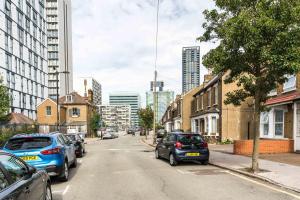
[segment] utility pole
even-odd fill
[[[156,122],[157,118],[156,120],[157,112],[157,93],[156,91],[157,87],[156,89],[157,83],[157,72],[155,69],[154,76],[154,81],[153,86],[154,84],[153,91],[153,114],[154,112],[153,121],[153,144],[155,144],[157,136],[156,131]]]
[[[157,69],[158,51],[158,42],[159,24],[159,12],[160,0],[157,0],[157,4],[156,23],[156,29],[155,46],[155,62],[154,79],[153,96],[153,111],[154,115],[153,120],[153,144],[157,143],[156,142],[157,135],[156,130],[156,125],[157,107],[157,95],[156,91],[157,83]]]
[[[69,74],[71,72],[65,71],[61,71],[63,72],[56,71],[56,84],[57,82],[56,87],[57,85],[56,90],[56,95],[57,111],[57,131],[60,131],[60,116],[59,101],[59,74],[61,73],[65,74]],[[67,86],[66,84],[67,90],[69,90],[68,88],[68,84]],[[68,93],[70,91],[67,91],[67,95]]]

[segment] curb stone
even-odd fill
[[[270,179],[259,175],[250,173],[235,169],[218,164],[217,164],[210,162],[209,163],[210,165],[224,169],[240,174],[241,174],[248,177],[253,178],[269,183],[280,187],[297,193],[300,193],[300,190],[295,188],[284,185]]]
[[[246,172],[239,170],[224,166],[224,165],[217,164],[210,162],[208,163],[211,165],[220,168],[228,170],[245,176],[256,179],[272,184],[280,187],[284,189],[285,189],[298,193],[300,193],[300,190],[292,187],[286,186],[270,179],[268,178],[263,177],[259,175]],[[145,140],[146,139],[141,139],[141,142],[153,148],[155,148],[155,145],[147,143]]]

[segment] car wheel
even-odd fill
[[[71,167],[74,168],[78,167],[77,166],[77,159],[75,155],[75,160],[73,162]]]
[[[160,159],[162,157],[160,157],[158,149],[156,149],[155,152],[155,157],[156,159]]]
[[[68,181],[69,177],[69,170],[68,165],[66,160],[64,164],[63,173],[62,171],[63,175],[61,176],[61,180],[64,181]]]
[[[81,150],[79,157],[81,157],[79,158],[83,157],[84,153],[84,149],[82,147]]]
[[[43,199],[48,200],[52,200],[52,194],[51,185],[48,183],[46,189],[46,191],[45,198]]]
[[[173,154],[171,153],[169,157],[169,162],[171,166],[176,166],[178,163],[175,158]]]
[[[209,161],[207,160],[203,161],[201,161],[201,164],[204,165],[208,165]]]

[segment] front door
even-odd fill
[[[296,134],[294,140],[295,149],[296,151],[300,151],[300,109],[298,108],[297,111],[297,125]],[[299,107],[299,103],[298,106],[296,106]]]

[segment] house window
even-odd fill
[[[264,112],[262,113],[261,114],[261,121],[263,134],[264,136],[268,136],[269,134],[269,114],[268,112]]]
[[[215,98],[214,102],[217,106],[218,102],[218,85],[216,85],[215,88],[214,93],[215,91]]]
[[[213,133],[217,133],[217,121],[216,117],[212,117],[211,120],[212,118],[211,127],[211,132]]]
[[[284,124],[284,111],[282,110],[275,110],[275,137],[278,137],[283,136]]]
[[[285,76],[287,77],[287,81],[283,84],[283,88],[284,92],[290,91],[295,89],[296,87],[296,76],[294,75],[288,75],[290,76]]]
[[[209,90],[207,94],[208,96],[208,102],[207,103],[209,108],[211,105],[211,91]]]
[[[73,98],[72,99],[72,95],[67,95],[66,98],[66,102],[72,102]]]
[[[69,113],[70,117],[79,117],[80,115],[80,109],[78,108],[73,108],[69,110]]]
[[[203,110],[203,95],[201,95],[201,110]]]
[[[51,106],[47,106],[46,109],[46,114],[47,116],[51,116],[52,112],[51,113],[52,109],[51,111]]]

